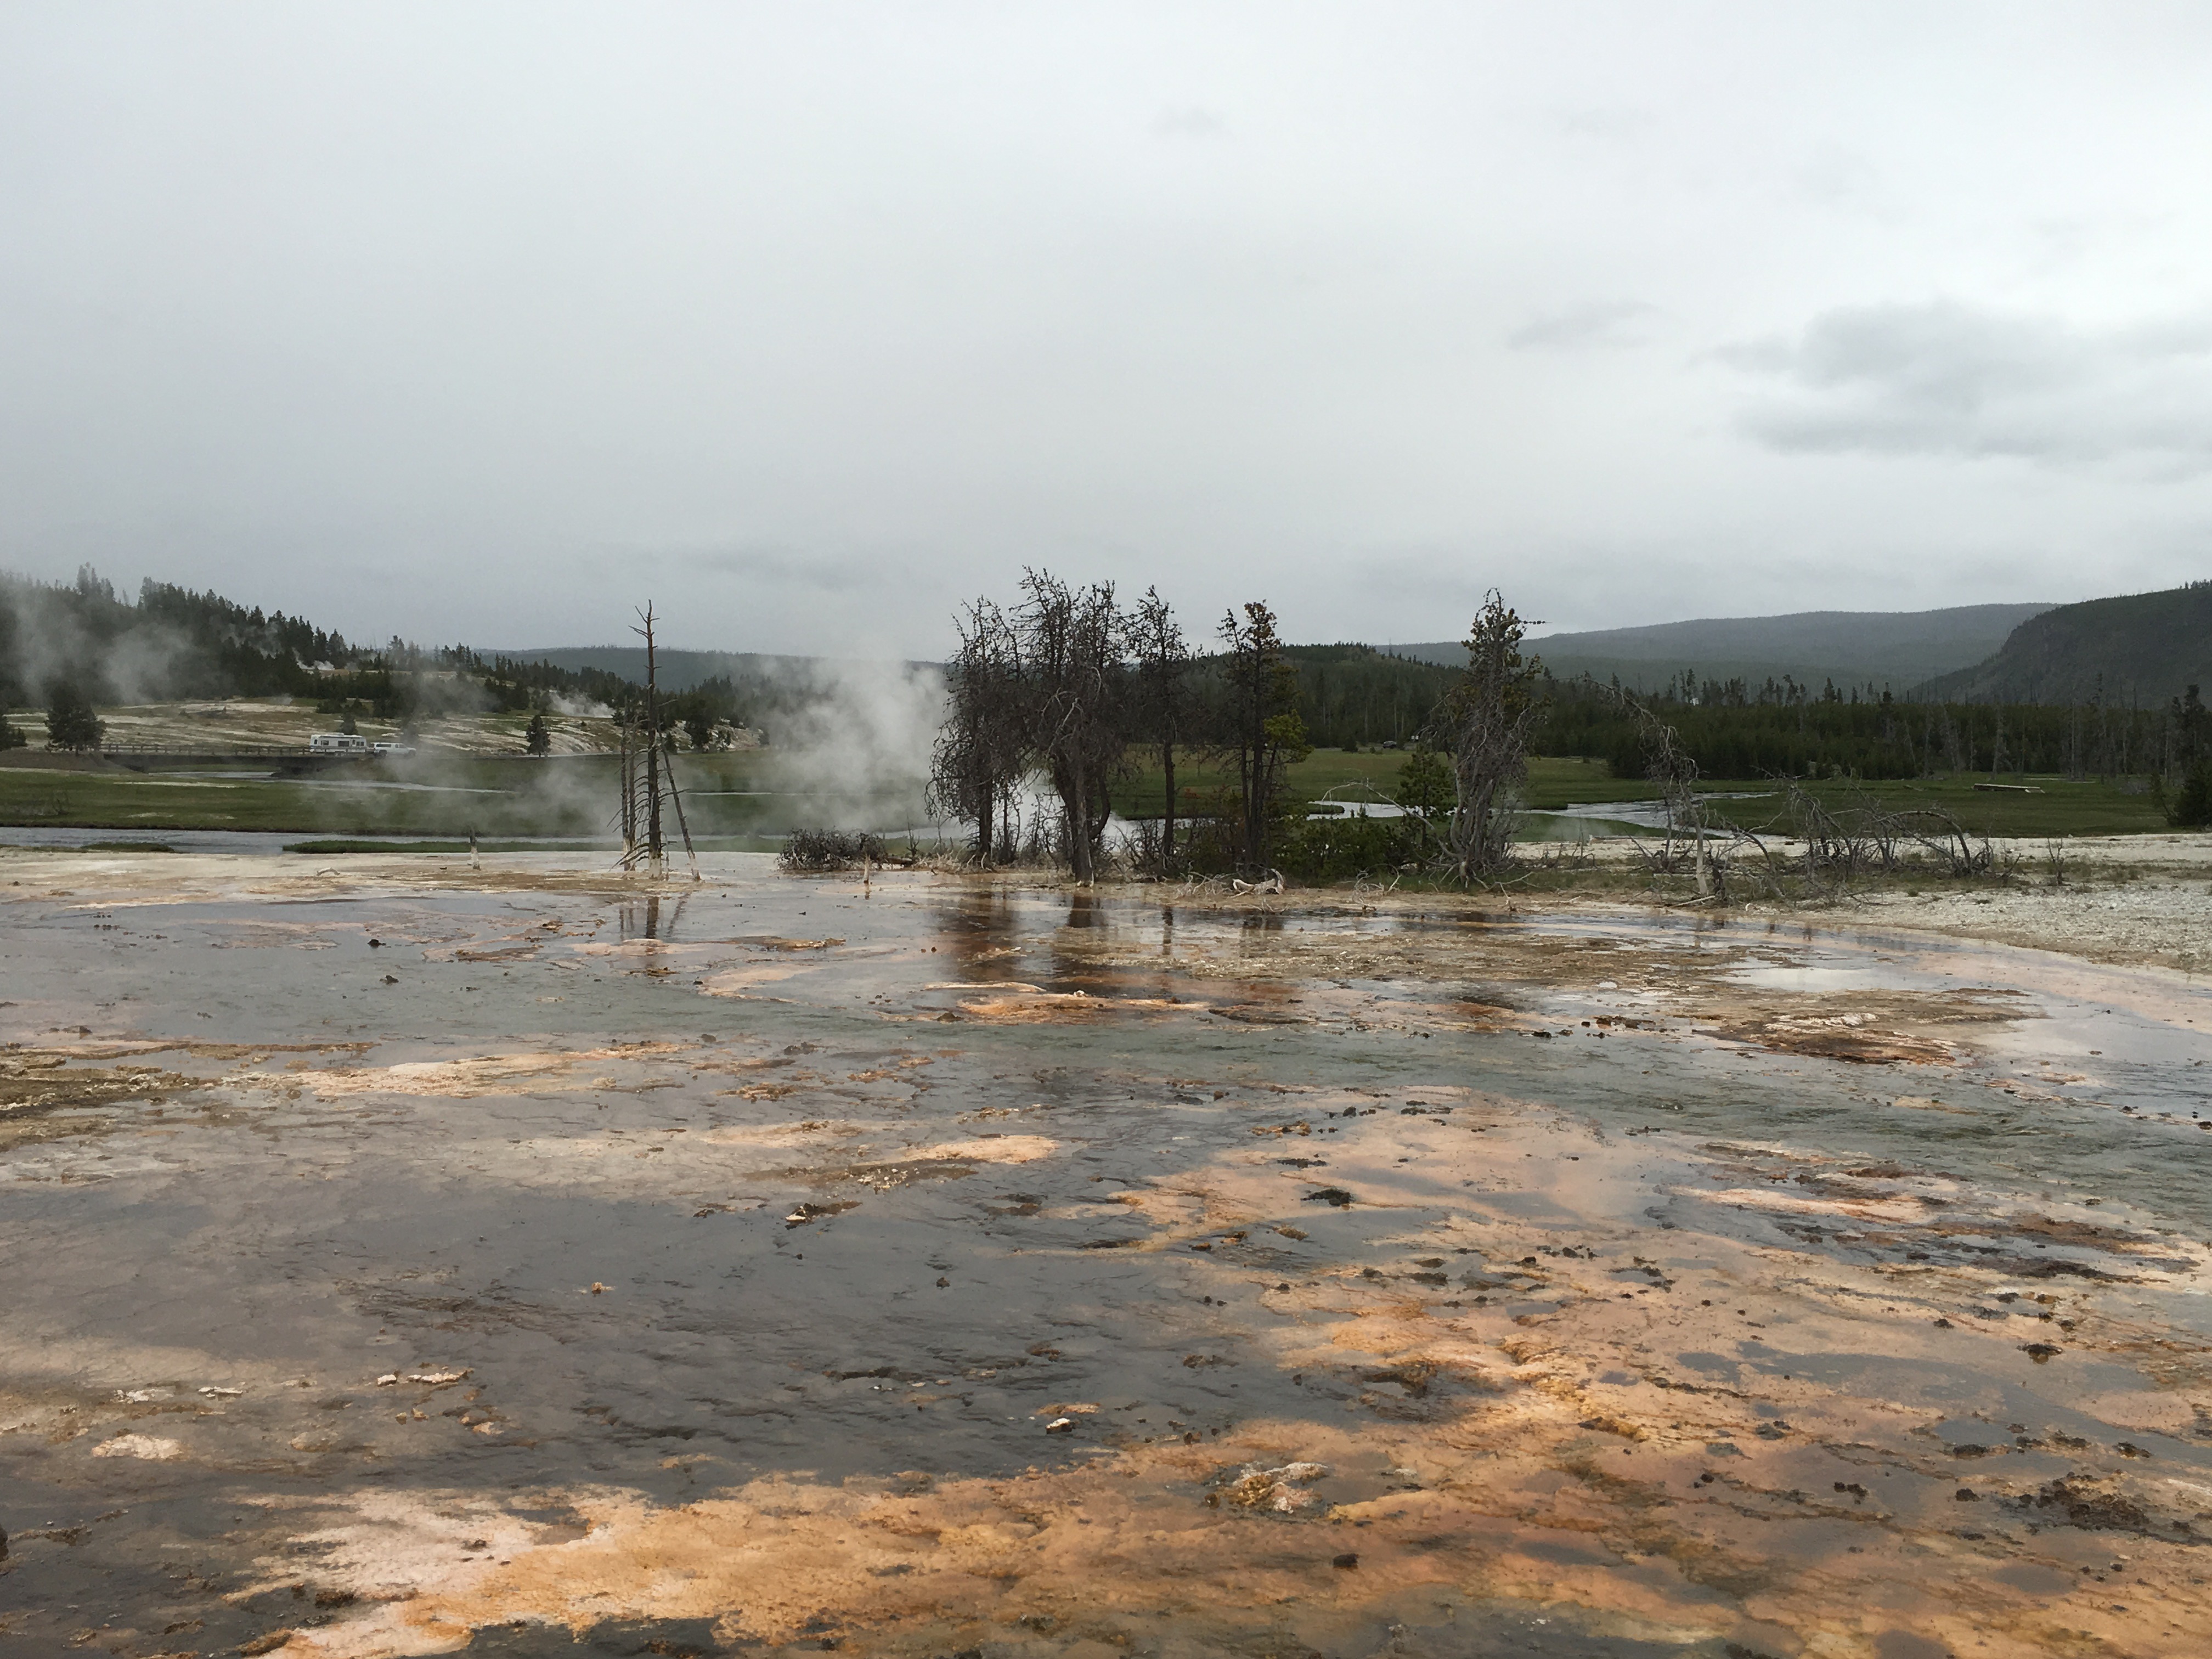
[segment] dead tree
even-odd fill
[[[1700,773],[1694,757],[1683,747],[1675,727],[1658,717],[1654,709],[1615,682],[1611,692],[1619,705],[1636,720],[1644,744],[1646,777],[1660,785],[1665,817],[1663,844],[1656,858],[1645,854],[1655,873],[1674,873],[1686,856],[1694,866],[1699,898],[1724,897],[1722,876],[1711,854],[1706,810],[1695,787]]]
[[[979,598],[955,620],[961,642],[946,671],[947,712],[934,747],[927,799],[932,812],[975,823],[977,862],[988,866],[1007,837],[994,835],[1001,813],[1009,811],[1013,788],[1027,769],[1018,646],[1013,631],[996,605]]]
[[[624,852],[621,861],[624,868],[635,868],[641,858],[653,878],[659,879],[666,872],[662,811],[665,801],[673,801],[694,880],[701,879],[694,847],[677,793],[671,757],[664,752],[664,737],[659,714],[655,614],[650,604],[641,611],[641,626],[633,628],[646,641],[647,676],[643,698],[644,727],[641,739],[634,744],[630,730],[636,704],[628,705],[623,727],[623,802]],[[636,832],[641,820],[645,831],[641,847]]]
[[[620,816],[623,852],[620,862],[625,869],[634,864],[636,855],[638,815],[637,769],[633,738],[634,710],[632,702],[625,697],[620,711],[619,735]]]
[[[675,811],[690,872],[695,884],[703,880],[697,861],[695,844],[690,832],[679,788],[675,781],[672,751],[668,757],[667,777],[667,790],[669,803]]]
[[[1110,781],[1126,745],[1121,706],[1125,700],[1124,623],[1110,583],[1073,590],[1048,572],[1032,569],[1024,574],[1024,599],[1016,615],[1022,700],[1028,723],[1028,749],[1046,773],[1060,803],[1071,865],[1078,882],[1091,881],[1110,807]]]
[[[647,840],[646,853],[649,873],[656,879],[663,874],[665,855],[662,833],[660,783],[660,732],[658,708],[653,611],[650,604],[641,612],[643,626],[632,629],[646,641],[647,673],[645,691],[646,738],[644,750],[644,781]]]
[[[1526,623],[1491,590],[1466,641],[1470,659],[1461,679],[1443,699],[1434,722],[1435,747],[1452,758],[1456,801],[1446,830],[1446,864],[1451,873],[1462,881],[1486,880],[1509,863],[1515,817],[1512,795],[1527,775],[1527,738],[1540,708],[1536,689],[1542,670],[1540,659],[1521,653]]]

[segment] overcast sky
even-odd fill
[[[40,575],[156,576],[300,612],[355,635],[536,646],[614,640],[634,601],[657,600],[676,644],[746,649],[937,654],[960,597],[1010,591],[1024,562],[1163,591],[1202,627],[1233,600],[1267,598],[1297,639],[1453,637],[1487,586],[1558,628],[1800,610],[2075,599],[2212,575],[2212,10],[2201,4],[156,4],[0,0],[0,563]]]

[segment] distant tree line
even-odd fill
[[[48,584],[0,572],[0,699],[15,707],[46,701],[56,682],[65,682],[90,702],[112,702],[124,690],[172,697],[314,694],[319,689],[317,665],[348,665],[362,654],[340,635],[317,629],[305,620],[239,605],[217,595],[147,580],[134,604],[88,564],[70,584]]]
[[[1981,774],[1994,777],[2034,773],[2076,780],[2140,778],[2178,787],[2193,769],[2212,761],[2212,724],[2196,686],[2161,707],[2136,708],[2097,694],[2075,705],[1910,702],[1870,688],[1844,692],[1788,684],[1750,693],[1741,681],[1692,684],[1685,679],[1639,701],[1667,721],[1704,776],[1729,779],[1853,776],[1872,781]],[[1547,708],[1532,738],[1539,752],[1601,758],[1621,776],[1641,775],[1646,750],[1644,732],[1614,687],[1585,678],[1547,684]]]
[[[1298,713],[1311,741],[1318,748],[1351,750],[1410,743],[1425,728],[1458,676],[1456,669],[1384,653],[1365,645],[1338,644],[1324,646],[1285,646],[1283,653],[1296,672]]]

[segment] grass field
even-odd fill
[[[1356,805],[1361,799],[1383,799],[1395,796],[1396,778],[1407,758],[1403,752],[1320,750],[1288,769],[1288,785],[1293,797],[1311,803],[1330,799]],[[1615,781],[1605,763],[1569,757],[1534,759],[1525,794],[1529,805],[1540,808],[1656,798],[1656,787],[1640,780]],[[1115,787],[1115,808],[1125,817],[1158,817],[1164,809],[1164,778],[1155,765]],[[1194,767],[1177,764],[1178,793],[1195,788],[1202,799],[1218,790],[1235,791],[1235,772],[1218,766]]]
[[[312,702],[289,698],[236,698],[210,702],[105,706],[97,710],[105,727],[104,743],[108,748],[200,748],[210,751],[259,747],[304,747],[315,732],[338,730],[338,716],[319,713]],[[426,716],[416,722],[411,736],[396,722],[358,715],[358,734],[369,740],[406,740],[426,749],[489,755],[521,755],[531,714],[520,711]],[[585,753],[615,745],[618,732],[611,719],[549,716],[549,737],[554,754]],[[7,710],[8,720],[35,746],[46,739],[45,710],[33,708]]]
[[[1350,804],[1388,798],[1395,793],[1396,777],[1407,757],[1402,752],[1320,750],[1288,769],[1290,793],[1301,800],[1339,799]],[[1156,764],[1141,769],[1115,788],[1115,809],[1125,817],[1158,817],[1165,810],[1164,776]],[[1195,766],[1179,761],[1176,775],[1178,793],[1196,789],[1201,799],[1224,789],[1233,793],[1237,785],[1234,768],[1214,765]],[[1589,799],[1626,798],[1599,793]]]
[[[143,831],[190,829],[305,832],[325,836],[519,836],[603,837],[615,832],[619,764],[611,755],[528,758],[423,756],[409,762],[352,763],[305,779],[0,766],[0,823]],[[856,822],[886,830],[922,822],[918,790],[824,793],[785,775],[773,750],[679,757],[675,768],[693,836],[751,837],[822,823]],[[678,828],[672,811],[665,827],[672,838]]]
[[[411,761],[350,763],[309,780],[0,765],[0,823],[136,831],[193,829],[267,830],[344,836],[603,837],[613,832],[617,763],[611,755],[520,757],[426,754]],[[755,837],[817,823],[862,823],[884,830],[923,823],[919,792],[910,787],[866,793],[811,790],[778,750],[757,750],[679,757],[676,767],[695,837]],[[2103,783],[2031,778],[2039,794],[1987,793],[1966,777],[1867,784],[1863,795],[1896,809],[1932,805],[1953,814],[1972,833],[2027,837],[2156,831],[2166,827],[2150,798]],[[1290,769],[1290,790],[1301,801],[1380,799],[1393,793],[1402,753],[1321,750]],[[1653,799],[1658,791],[1646,780],[1613,778],[1603,762],[1547,757],[1531,762],[1525,800],[1539,810]],[[1749,797],[1713,802],[1717,815],[1753,828],[1775,824],[1784,802],[1771,781],[1705,780],[1709,795]],[[1158,770],[1129,780],[1115,789],[1115,807],[1126,817],[1158,816],[1165,802]],[[1206,795],[1235,787],[1233,775],[1217,768],[1178,769],[1178,787]],[[1860,799],[1860,786],[1826,780],[1806,787],[1832,807]]]
[[[1948,813],[1972,834],[2003,837],[2039,837],[2141,833],[2167,829],[2166,821],[2148,794],[2130,795],[2113,785],[2094,781],[2072,782],[2056,777],[2031,777],[2027,781],[2042,793],[1989,793],[1975,789],[1975,777],[1887,781],[1864,785],[1825,781],[1805,785],[1808,792],[1833,811],[1869,799],[1893,811],[1931,807]],[[1784,804],[1771,781],[1712,781],[1704,787],[1710,794],[1758,792],[1753,799],[1713,802],[1713,810],[1730,821],[1754,829],[1777,817]]]
[[[2126,794],[2112,784],[2032,776],[2027,781],[2039,794],[1978,791],[1975,776],[1866,784],[1823,780],[1804,787],[1832,811],[1868,797],[1894,811],[1930,806],[1949,812],[1972,833],[2008,837],[2141,833],[2167,827],[2148,794]],[[1544,809],[1655,799],[1661,792],[1648,780],[1614,778],[1605,762],[1571,757],[1533,758],[1524,796],[1528,806]],[[1333,799],[1351,802],[1391,794],[1404,754],[1322,750],[1288,770],[1291,793],[1307,803]],[[1784,803],[1772,780],[1702,780],[1701,793],[1747,798],[1714,801],[1716,814],[1751,829],[1773,823]],[[1115,791],[1116,807],[1127,816],[1158,816],[1165,805],[1162,776],[1156,767]],[[1178,790],[1234,789],[1234,773],[1177,767]]]

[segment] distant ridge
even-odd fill
[[[1929,698],[1960,701],[2060,703],[2081,702],[2100,692],[2107,702],[2142,706],[2163,702],[2193,684],[2212,690],[2212,580],[2199,580],[2175,589],[2096,599],[2050,609],[2020,623],[1998,650],[1984,660],[1932,678],[1917,690]]]
[[[1651,690],[1687,669],[1699,680],[1742,678],[1753,686],[1788,676],[1802,684],[1890,687],[1899,695],[1924,682],[1975,665],[2000,650],[2016,627],[2052,608],[2045,603],[2013,603],[1895,612],[1814,611],[1770,617],[1699,619],[1630,628],[1553,634],[1529,641],[1554,675],[1566,678],[1587,672],[1603,681],[1617,677],[1630,688]],[[1464,648],[1455,641],[1392,646],[1399,655],[1456,666],[1464,663]]]

